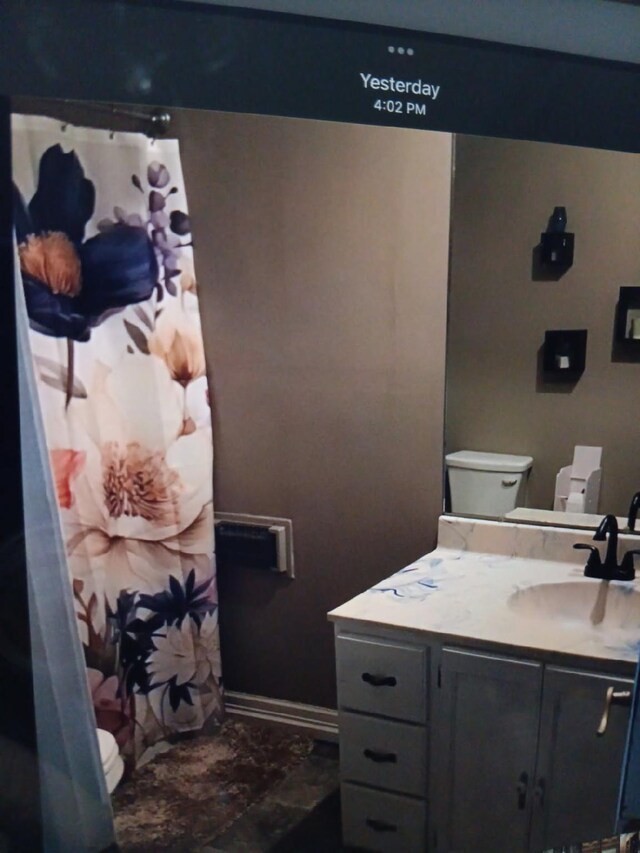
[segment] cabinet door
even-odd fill
[[[612,835],[614,830],[619,783],[629,716],[629,707],[613,703],[609,710],[607,728],[601,736],[597,732],[603,715],[608,687],[622,691],[632,689],[633,681],[549,666],[545,670],[542,705],[538,763],[533,802],[531,850],[535,851],[571,843],[584,842]]]
[[[433,750],[436,755],[431,787],[438,840],[436,849],[452,853],[469,853],[474,850],[495,853],[520,853],[527,850],[530,814],[530,792],[535,768],[542,672],[541,664],[496,656],[445,648],[442,654],[440,676],[441,702],[436,703],[438,707],[437,737],[433,738]]]
[[[623,771],[621,776],[618,806],[618,814],[617,831],[631,832],[640,826],[640,663],[636,668],[632,702],[623,763]]]

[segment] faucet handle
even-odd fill
[[[618,571],[617,571],[615,579],[620,580],[630,581],[635,579],[634,555],[640,555],[640,549],[631,549],[624,554]]]
[[[576,543],[572,547],[577,550],[588,550],[590,553],[586,563],[584,572],[585,576],[600,578],[602,577],[602,562],[599,550],[596,546],[580,543]]]

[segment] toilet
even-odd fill
[[[501,517],[518,507],[525,505],[527,481],[533,464],[533,457],[527,456],[462,450],[445,455],[452,512],[468,515],[476,515],[493,517],[497,516]]]
[[[114,790],[122,777],[124,770],[124,763],[119,753],[119,749],[116,741],[113,735],[105,730],[101,729],[97,729],[97,734],[102,765],[106,780],[108,792],[111,794]]]

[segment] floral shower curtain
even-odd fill
[[[201,728],[208,719],[221,719],[222,696],[214,554],[211,420],[188,213],[177,141],[66,126],[57,121],[33,116],[13,116],[14,221],[30,334],[30,344],[74,597],[74,604],[98,726],[114,733],[123,754],[133,763],[150,745],[172,733]]]

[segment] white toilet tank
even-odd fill
[[[519,506],[524,506],[528,476],[533,463],[533,457],[463,450],[447,454],[446,460],[452,512],[456,513],[489,516],[502,516]]]

